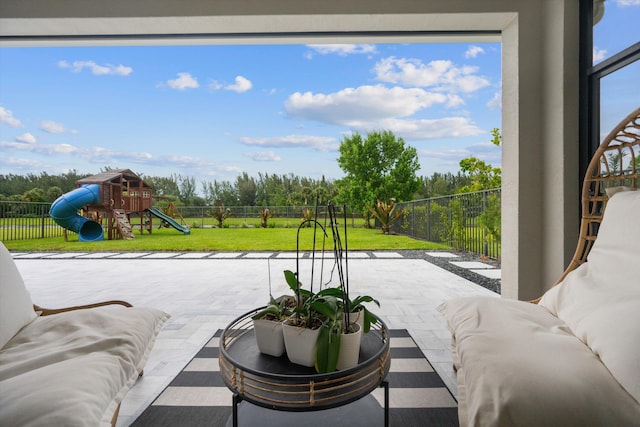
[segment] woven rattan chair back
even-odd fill
[[[568,267],[558,281],[562,281],[568,273],[587,261],[588,255],[597,237],[598,230],[609,197],[606,190],[613,187],[629,187],[635,190],[640,189],[640,107],[619,123],[603,141],[591,160],[585,175],[582,191],[582,215],[579,239],[575,253]],[[635,218],[631,220],[640,220],[640,218]]]

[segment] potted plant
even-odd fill
[[[371,325],[377,323],[378,319],[367,308],[364,304],[372,302],[380,307],[379,301],[368,295],[363,295],[357,297],[349,303],[349,323],[357,323],[361,328],[363,333],[367,333],[370,331]]]
[[[284,337],[287,355],[292,362],[306,366],[314,367],[318,373],[332,372],[338,369],[347,369],[358,364],[360,343],[362,328],[357,324],[345,325],[343,292],[340,288],[328,287],[316,293],[301,289],[302,304],[300,309],[294,309],[294,313],[287,322],[283,323]],[[290,271],[285,271],[289,285],[300,286],[294,273]]]
[[[344,221],[344,228],[345,245],[343,249],[335,206],[329,203],[327,210],[333,239],[334,265],[331,276],[336,270],[340,285],[336,287],[327,287],[315,293],[313,291],[313,268],[312,273],[310,290],[303,289],[298,276],[299,256],[296,256],[296,273],[286,269],[285,277],[290,289],[296,294],[296,305],[289,319],[283,323],[284,338],[287,355],[291,362],[307,366],[315,366],[316,371],[320,373],[332,372],[338,369],[347,369],[358,364],[362,333],[369,330],[371,324],[378,321],[366,308],[364,303],[373,302],[379,305],[378,301],[369,296],[361,296],[351,300],[349,296],[348,266],[346,230],[346,211]],[[306,219],[298,228],[298,247],[300,229],[308,225],[319,226],[327,238],[327,231],[316,219]],[[354,310],[361,315],[362,323],[353,323],[349,314]],[[315,263],[315,234],[312,258]]]
[[[344,239],[344,248],[337,217],[335,205],[329,204],[327,209],[333,240],[334,259],[340,286],[322,291],[330,293],[331,298],[335,298],[336,304],[331,300],[324,299],[325,304],[319,305],[315,308],[324,314],[327,319],[322,328],[318,338],[316,353],[316,371],[321,372],[330,372],[336,369],[341,370],[356,366],[359,361],[359,353],[362,334],[369,331],[371,324],[377,322],[377,318],[366,308],[365,304],[372,302],[379,306],[379,301],[368,295],[359,296],[351,301],[349,292],[348,249],[346,207],[343,207]]]
[[[296,294],[296,305],[291,315],[282,325],[284,342],[287,356],[291,362],[305,366],[312,367],[315,365],[315,352],[316,344],[320,330],[324,320],[319,313],[313,310],[312,306],[317,296],[310,291],[303,289],[295,273],[290,270],[284,270],[285,278],[289,286]]]
[[[277,299],[270,295],[270,303],[264,308],[252,316],[255,337],[258,348],[261,353],[277,357],[283,356],[285,350],[283,334],[283,330],[281,324],[292,312],[295,302],[293,297],[289,296],[283,296]]]

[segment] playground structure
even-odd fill
[[[103,219],[107,224],[107,236],[108,240],[119,239],[131,239],[136,238],[132,230],[137,227],[142,235],[145,230],[152,234],[154,216],[160,218],[163,224],[167,224],[186,234],[190,234],[189,228],[175,221],[172,217],[153,207],[153,194],[152,187],[129,169],[121,169],[107,171],[75,181],[77,188],[70,192],[64,194],[54,201],[50,209],[50,214],[56,223],[66,229],[78,233],[79,241],[97,241],[104,240]]]

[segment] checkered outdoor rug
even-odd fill
[[[170,426],[174,427],[217,426],[231,425],[229,419],[232,412],[232,393],[225,385],[220,374],[218,362],[219,338],[221,331],[217,331],[213,338],[201,349],[195,357],[133,424],[136,427],[157,427]],[[406,427],[416,426],[458,426],[457,403],[441,379],[406,330],[390,330],[391,366],[387,379],[390,387],[390,425]],[[372,392],[380,412],[380,425],[383,425],[384,390],[380,388]],[[308,412],[311,421],[321,419],[323,411]]]

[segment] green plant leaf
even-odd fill
[[[300,284],[296,277],[295,273],[290,270],[284,270],[284,273],[285,279],[287,283],[292,291],[297,292]]]
[[[363,333],[367,333],[370,331],[371,325],[371,324],[375,324],[379,321],[378,320],[370,311],[365,308],[364,310],[363,329]]]
[[[282,318],[281,317],[281,313],[278,307],[270,304],[270,305],[261,310],[255,314],[252,318],[254,320],[260,319],[264,317],[268,314],[270,314],[274,316],[278,319]]]
[[[336,329],[332,321],[323,325],[319,333],[316,345],[315,364],[315,368],[318,373],[325,373],[332,372],[336,370],[340,349],[341,335],[340,328]]]
[[[319,297],[324,297],[329,296],[339,298],[343,298],[343,291],[338,287],[330,287],[323,289],[316,294]]]
[[[370,296],[366,295],[362,296],[359,296],[354,299],[351,303],[351,308],[354,309],[361,307],[363,303],[371,302],[375,303],[379,308],[381,306],[380,305],[379,301]]]
[[[327,297],[323,299],[317,299],[312,302],[310,306],[312,310],[313,310],[332,321],[336,321],[340,313],[340,309],[337,298],[331,298]]]

